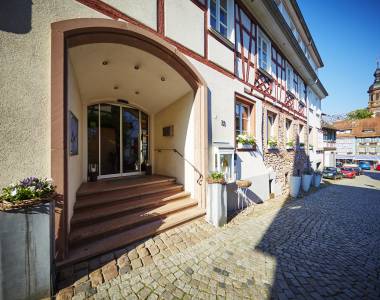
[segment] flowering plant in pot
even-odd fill
[[[294,144],[295,144],[293,140],[291,140],[287,142],[286,145],[286,149],[289,150],[293,150],[294,148]]]
[[[239,134],[236,138],[236,140],[238,144],[238,148],[240,149],[253,148],[255,144],[255,138],[251,136],[244,134]]]
[[[272,139],[271,137],[268,141],[268,149],[277,149],[277,146],[278,144],[276,139],[272,137]]]
[[[227,223],[227,201],[226,182],[224,174],[220,172],[211,172],[207,179],[208,185],[208,190],[206,218],[208,222],[217,227],[222,226]]]
[[[17,264],[13,259],[3,260],[0,266],[0,274],[5,277],[1,284],[2,294],[6,299],[37,299],[51,297],[52,270],[54,237],[54,208],[55,188],[51,180],[45,178],[29,177],[18,182],[4,187],[0,195],[0,238],[2,242],[0,244],[0,252],[5,257],[17,257]]]
[[[319,187],[321,182],[322,176],[322,172],[319,170],[318,170],[314,172],[313,183],[314,187]]]

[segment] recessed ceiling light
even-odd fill
[[[138,64],[137,63],[134,67],[135,70],[139,70],[140,69],[140,65]]]
[[[109,64],[109,61],[105,60],[102,62],[102,66],[103,64],[104,66]]]
[[[113,88],[114,90],[118,90],[119,88],[116,84]]]
[[[162,82],[166,81],[166,78],[164,76],[161,76],[161,81],[164,81]]]
[[[138,95],[139,95],[140,92],[139,91],[135,91],[135,94]]]

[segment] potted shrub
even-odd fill
[[[225,178],[223,173],[219,172],[212,172],[207,179],[208,185],[208,194],[207,217],[207,221],[213,225],[217,227],[225,225],[227,222],[227,200],[226,183]]]
[[[277,149],[277,141],[276,139],[272,137],[272,139],[271,137],[268,141],[268,149]]]
[[[3,188],[0,197],[0,252],[3,258],[9,258],[1,260],[0,269],[0,276],[4,279],[0,282],[3,299],[37,299],[50,297],[52,292],[51,285],[51,276],[53,256],[54,226],[54,206],[55,188],[49,180],[34,177],[30,177],[21,181]]]
[[[314,172],[313,184],[315,187],[319,187],[321,182],[322,176],[322,172],[320,171],[316,171],[318,172]]]
[[[294,142],[292,139],[290,142],[289,140],[286,144],[286,149],[289,150],[293,150],[294,148]]]
[[[241,134],[237,136],[236,141],[237,139],[238,149],[250,149],[254,148],[255,144],[255,140],[254,137],[245,134]]]
[[[302,177],[302,187],[305,192],[307,192],[309,191],[313,176],[313,175],[310,169],[306,169],[303,174]]]
[[[292,175],[294,176],[290,176],[289,180],[290,192],[290,196],[294,198],[296,198],[298,195],[300,190],[301,184],[301,178],[300,176]]]

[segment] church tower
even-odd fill
[[[377,66],[376,70],[374,74],[375,79],[373,84],[370,86],[368,91],[369,95],[369,102],[368,106],[369,110],[373,112],[375,117],[376,115],[380,116],[380,69],[379,62],[377,62]]]

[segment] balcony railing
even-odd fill
[[[323,147],[326,148],[336,148],[336,142],[334,141],[323,141]]]

